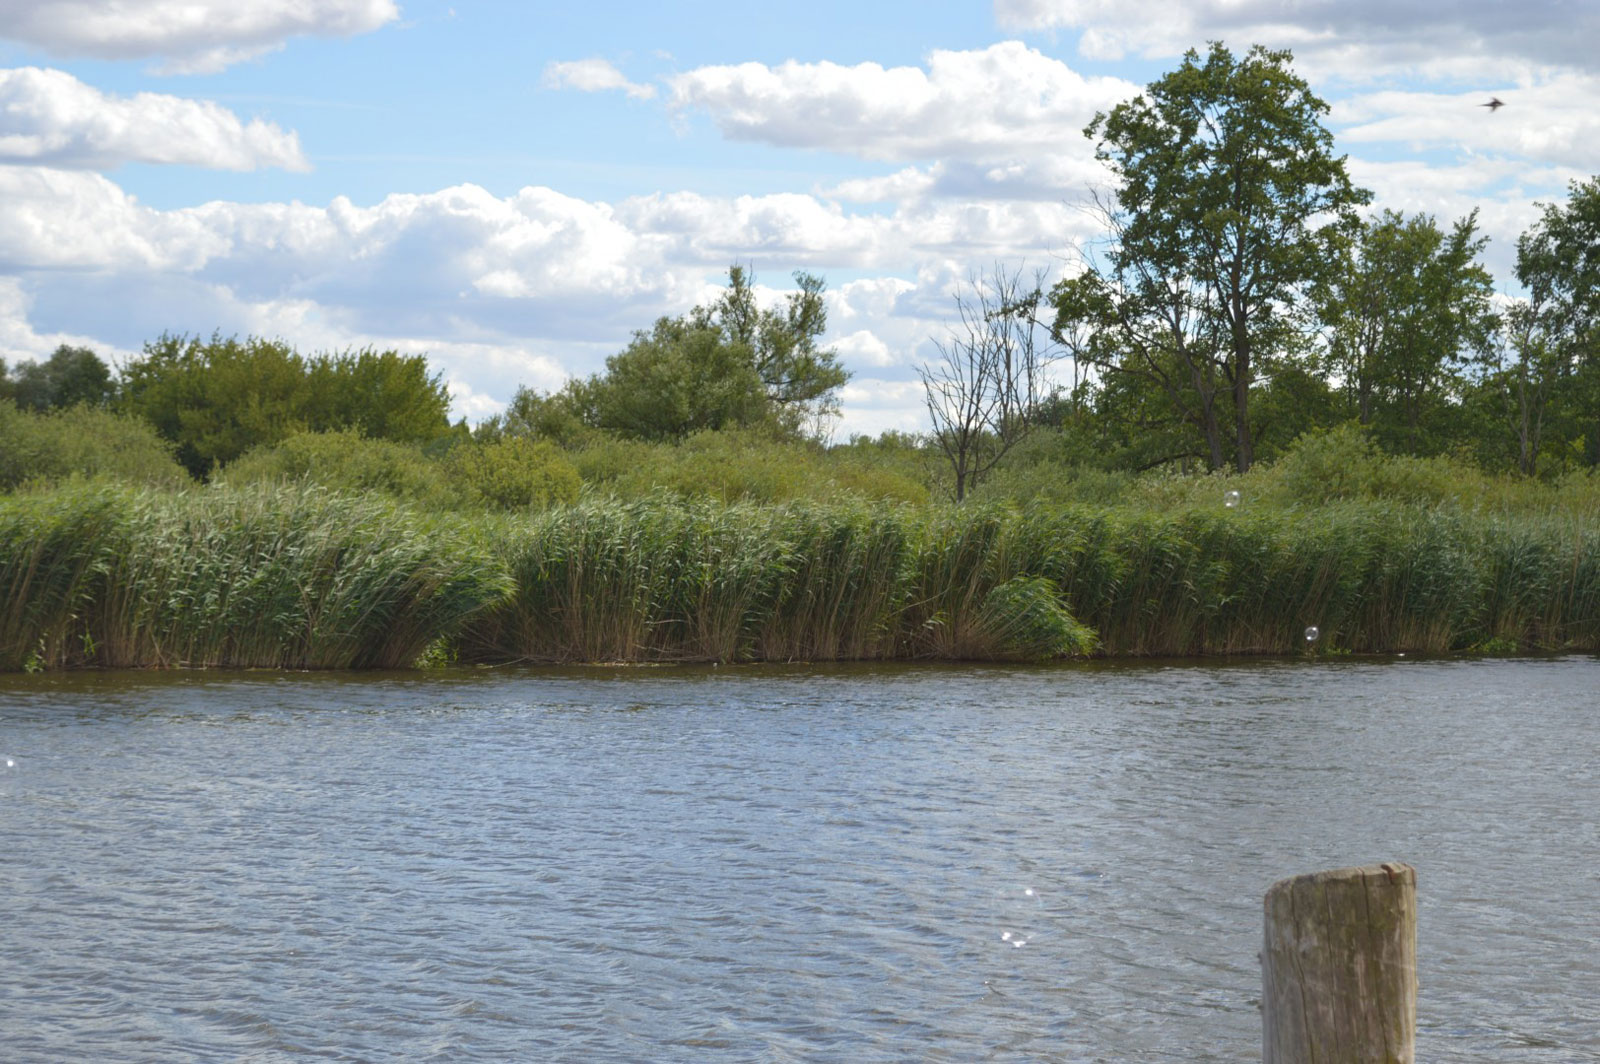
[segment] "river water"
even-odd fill
[[[1277,877],[1349,864],[1402,859],[1419,868],[1420,1061],[1600,1062],[1600,659],[1483,662],[1276,662],[967,668],[925,667],[456,671],[414,675],[108,674],[0,678],[0,1061],[1233,1061],[1259,1059],[1260,897]]]

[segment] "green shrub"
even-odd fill
[[[1384,499],[1423,505],[1440,503],[1475,504],[1483,497],[1488,477],[1471,465],[1446,457],[1385,456],[1358,425],[1347,424],[1322,433],[1307,434],[1297,439],[1266,476],[1261,478],[1283,501],[1302,506],[1320,505],[1330,501],[1353,499]]]
[[[638,484],[633,478],[642,471],[655,468],[672,449],[670,445],[655,444],[603,435],[568,453],[569,459],[579,474],[584,487],[602,494],[621,496],[638,492]],[[629,490],[626,494],[622,489],[625,480]]]
[[[356,429],[297,433],[278,443],[256,448],[222,469],[213,479],[236,486],[264,483],[303,481],[346,493],[375,491],[429,508],[447,508],[459,505],[464,494],[456,489],[440,463],[426,458],[419,444],[367,438]]]
[[[444,460],[451,478],[478,503],[492,509],[506,511],[544,508],[553,504],[574,502],[578,496],[581,485],[579,474],[558,448],[546,441],[534,441],[524,437],[507,436],[484,443],[462,444],[452,449]]]
[[[0,400],[0,491],[10,491],[29,481],[48,483],[74,476],[106,476],[130,483],[175,486],[189,479],[173,455],[173,448],[140,419],[101,408],[80,405],[65,409],[38,413],[20,410],[10,402]]]
[[[859,500],[922,503],[929,497],[926,486],[897,469],[876,467],[854,455],[836,457],[814,444],[783,439],[760,429],[729,429],[696,433],[680,443],[646,443],[613,439],[591,443],[572,456],[586,486],[622,499],[646,499],[663,492],[684,500],[713,500],[729,504],[743,502],[778,504],[805,500],[818,502]]]

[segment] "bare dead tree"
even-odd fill
[[[944,341],[934,340],[941,359],[919,368],[934,434],[953,471],[955,498],[960,501],[1032,427],[1032,413],[1046,394],[1045,372],[1051,343],[1037,316],[1045,280],[1044,270],[1034,272],[1031,289],[1024,281],[1022,267],[1010,271],[997,264],[990,272],[973,277],[955,296],[959,322]],[[1043,346],[1036,341],[1042,331],[1047,338]]]

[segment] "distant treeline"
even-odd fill
[[[1355,185],[1323,119],[1330,109],[1292,69],[1290,53],[1255,46],[1239,57],[1216,42],[1091,122],[1085,132],[1111,183],[1090,205],[1102,239],[1069,245],[1073,265],[1057,283],[1001,263],[957,292],[949,336],[933,338],[939,357],[920,367],[930,433],[849,441],[839,489],[876,497],[968,498],[1041,464],[1102,474],[1248,471],[1284,457],[1299,439],[1354,426],[1381,454],[1554,479],[1600,467],[1600,178],[1572,182],[1565,202],[1545,203],[1514,245],[1515,296],[1495,293],[1476,210],[1454,220],[1366,209],[1373,194]],[[706,439],[756,440],[820,453],[849,375],[827,337],[825,282],[802,271],[779,306],[760,306],[751,273],[736,263],[715,299],[640,330],[596,373],[549,393],[520,388],[503,413],[474,428],[448,422],[449,394],[422,355],[368,349],[304,355],[279,340],[162,335],[114,373],[92,350],[64,345],[46,360],[0,368],[0,488],[94,471],[165,480],[164,447],[191,479],[298,475],[337,480],[334,445],[306,440],[332,433],[396,446],[362,454],[364,485],[510,508],[567,500],[575,486],[609,491],[640,473],[606,461],[645,446],[719,448]],[[61,427],[17,418],[75,409],[107,410],[128,420],[107,430],[129,450],[126,458],[90,452]],[[419,469],[443,462],[449,486],[437,493]]]

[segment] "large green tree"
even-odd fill
[[[1355,210],[1371,196],[1353,185],[1322,121],[1328,108],[1290,68],[1291,53],[1254,47],[1240,59],[1215,42],[1204,58],[1190,50],[1180,67],[1147,86],[1146,92],[1096,117],[1086,131],[1115,180],[1113,199],[1101,205],[1111,238],[1103,257],[1085,256],[1084,271],[1062,283],[1054,292],[1057,331],[1076,355],[1104,373],[1137,375],[1166,394],[1176,415],[1195,424],[1211,467],[1222,467],[1228,449],[1238,470],[1247,470],[1255,459],[1249,404],[1263,364],[1292,344],[1296,310],[1359,221]]]
[[[426,442],[448,432],[449,393],[439,377],[429,373],[425,357],[370,350],[303,356],[281,340],[165,336],[151,343],[122,369],[122,402],[126,409],[148,420],[163,437],[176,443],[180,462],[198,478],[256,446],[278,442],[297,432],[357,429],[371,437],[411,442]]]
[[[1477,235],[1475,210],[1445,233],[1430,215],[1406,216],[1387,210],[1367,223],[1318,288],[1315,302],[1326,333],[1325,366],[1329,377],[1342,383],[1352,418],[1373,430],[1378,441],[1391,453],[1432,453],[1450,443],[1443,430],[1450,410],[1465,382],[1461,371],[1488,347],[1497,322],[1491,310],[1492,278],[1478,260],[1486,239]]]
[[[589,424],[632,438],[655,440],[680,439],[697,431],[755,424],[767,418],[770,413],[763,382],[751,360],[749,347],[730,343],[715,325],[690,318],[660,318],[649,332],[638,332],[625,350],[607,360],[607,374],[570,386],[567,394]]]
[[[729,284],[716,300],[680,316],[660,318],[649,331],[637,331],[626,349],[608,358],[606,372],[575,380],[551,395],[520,388],[505,414],[482,427],[480,435],[526,434],[566,441],[586,430],[597,429],[632,438],[651,440],[681,439],[700,430],[765,425],[796,436],[837,410],[837,390],[849,377],[834,351],[821,345],[827,322],[822,280],[804,273],[794,274],[797,287],[780,308],[762,308],[756,300],[751,274],[737,264],[729,270]]]
[[[1534,405],[1545,406],[1546,434],[1553,427],[1567,459],[1588,466],[1600,465],[1600,177],[1571,184],[1567,203],[1543,205],[1540,219],[1517,240],[1516,276],[1526,292],[1526,302],[1512,315],[1512,359],[1516,372],[1509,384],[1542,393]],[[1526,389],[1520,407],[1530,404]]]

